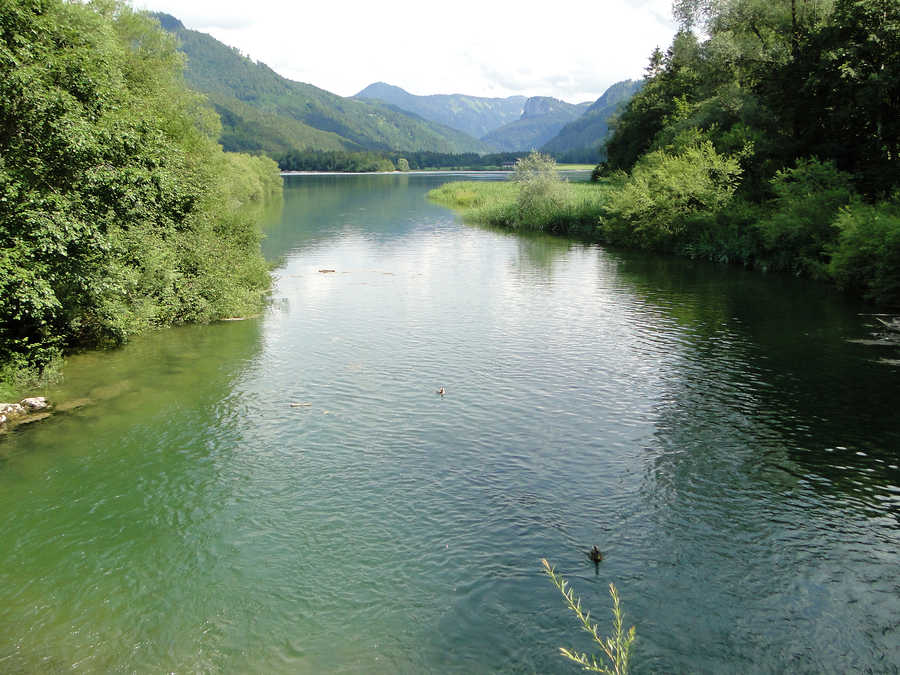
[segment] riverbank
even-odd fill
[[[775,197],[763,203],[752,203],[736,193],[741,171],[736,161],[716,154],[711,147],[697,146],[677,159],[678,171],[669,166],[640,165],[631,175],[620,173],[589,184],[568,183],[560,178],[550,162],[533,175],[504,182],[452,182],[428,193],[432,200],[460,211],[464,220],[516,230],[543,231],[558,235],[569,235],[604,244],[671,254],[825,281],[879,306],[900,307],[900,202],[896,200],[869,204],[853,193],[848,178],[832,166],[811,160],[779,174],[771,183]]]

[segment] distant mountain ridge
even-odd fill
[[[566,124],[555,137],[546,142],[540,149],[544,152],[566,157],[570,161],[596,162],[603,158],[599,148],[609,136],[609,122],[621,106],[625,104],[643,86],[643,81],[625,80],[611,85],[585,112],[582,116]]]
[[[255,62],[207,34],[188,29],[171,14],[154,14],[164,29],[174,34],[179,40],[179,48],[187,57],[185,77],[191,87],[207,95],[222,119],[223,131],[220,141],[226,149],[274,154],[307,148],[321,150],[376,150],[429,151],[445,153],[486,152],[491,148],[470,135],[391,105],[376,102],[342,97],[312,85],[285,79],[263,63]]]
[[[556,136],[565,125],[581,116],[591,106],[590,102],[572,104],[550,97],[539,96],[530,98],[526,101],[522,115],[519,119],[489,133],[481,138],[484,142],[502,151],[526,151],[539,148]]]
[[[393,105],[403,110],[415,113],[424,118],[464,132],[474,137],[478,138],[520,117],[527,100],[525,96],[512,96],[504,98],[493,98],[456,94],[414,95],[399,87],[382,82],[377,82],[368,86],[354,96],[359,99],[378,100]]]

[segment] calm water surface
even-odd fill
[[[419,176],[308,176],[287,178],[283,211],[273,214],[264,249],[279,264],[272,306],[257,320],[164,331],[117,351],[73,357],[64,382],[46,393],[58,401],[89,399],[86,405],[0,439],[0,672],[257,672],[276,673],[577,672],[557,656],[557,646],[591,647],[540,570],[540,557],[550,558],[604,623],[608,615],[607,583],[618,585],[629,623],[636,623],[635,672],[898,672],[900,665],[900,368],[879,361],[900,358],[893,350],[856,343],[874,332],[862,309],[813,284],[676,260],[616,252],[561,239],[523,237],[467,226],[423,196],[447,177]],[[597,572],[583,552],[596,542],[607,556]]]

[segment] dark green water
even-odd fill
[[[287,179],[284,208],[267,230],[266,255],[281,262],[272,306],[260,319],[161,332],[114,352],[73,357],[63,383],[47,393],[57,401],[90,398],[90,404],[0,439],[0,672],[337,672],[386,673],[575,672],[555,653],[559,645],[591,648],[540,569],[540,557],[550,558],[604,623],[608,614],[607,583],[618,585],[629,623],[637,624],[634,672],[897,672],[900,664],[900,368],[879,362],[897,352],[853,342],[874,332],[862,309],[815,285],[682,261],[609,251],[555,238],[524,238],[464,225],[423,196],[445,176],[299,176]],[[583,552],[596,542],[607,555],[597,574]]]

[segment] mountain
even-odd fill
[[[557,135],[541,147],[541,151],[564,157],[573,161],[597,162],[600,158],[600,146],[606,139],[609,133],[609,120],[643,85],[642,81],[626,80],[614,84],[586,110],[582,116],[564,126]]]
[[[464,132],[474,137],[478,138],[508,123],[519,119],[527,99],[523,96],[513,96],[505,98],[493,98],[479,97],[460,94],[443,94],[422,96],[411,94],[401,88],[381,82],[377,82],[368,86],[357,94],[356,98],[378,100],[416,114],[424,118]]]
[[[550,140],[568,123],[582,115],[591,104],[587,102],[575,105],[550,97],[532,97],[526,100],[521,118],[482,136],[483,141],[500,150],[514,152],[538,148]]]
[[[220,140],[226,150],[275,153],[308,148],[323,150],[417,150],[447,153],[484,152],[490,149],[486,144],[462,132],[383,103],[342,97],[309,84],[288,80],[260,62],[255,62],[207,34],[187,29],[177,18],[165,14],[155,14],[162,27],[177,37],[180,49],[188,59],[184,77],[191,87],[207,95],[223,121],[223,134]]]

